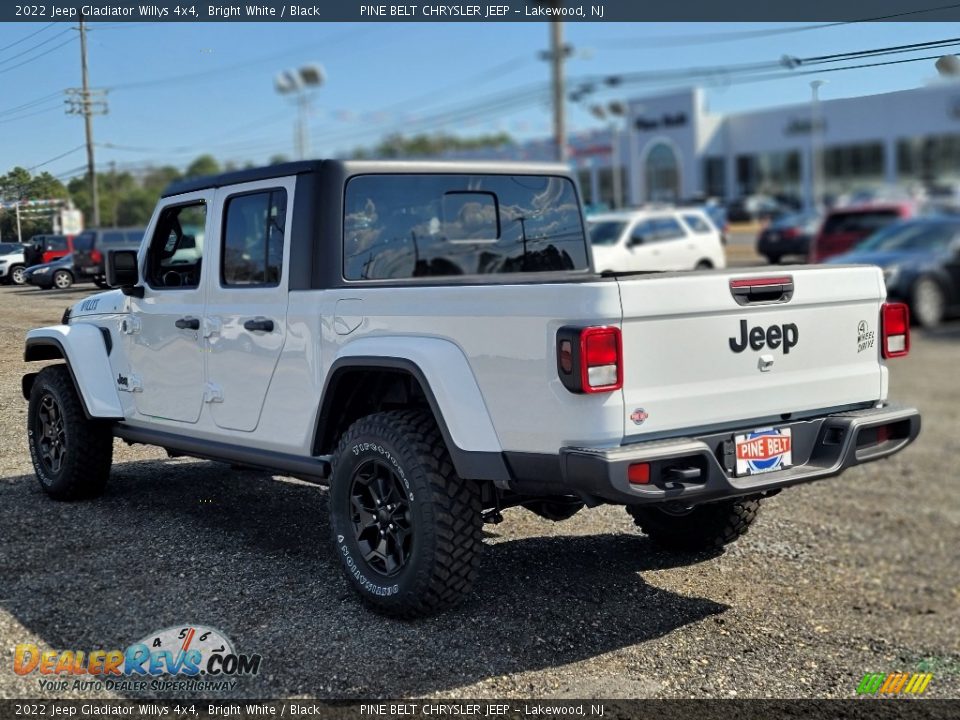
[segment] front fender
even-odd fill
[[[34,329],[27,333],[24,358],[27,362],[49,360],[61,358],[65,360],[88,417],[106,419],[123,419],[124,415],[113,377],[105,340],[100,328],[90,324],[79,323],[72,325],[60,325]],[[23,384],[26,395],[27,384]]]

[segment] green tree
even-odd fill
[[[27,170],[21,167],[16,167],[0,178],[0,199],[6,204],[34,200],[65,199],[70,196],[63,184],[47,172],[34,176]],[[21,239],[26,240],[38,233],[52,231],[52,215],[44,213],[39,215],[32,211],[21,212],[20,225]],[[17,214],[15,208],[7,208],[0,216],[0,235],[5,239],[15,239],[17,235]]]
[[[187,168],[185,172],[185,177],[197,177],[201,176],[214,175],[220,173],[220,166],[218,162],[212,155],[204,154],[196,158]]]

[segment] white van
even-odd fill
[[[703,211],[692,209],[650,209],[601,214],[587,217],[595,268],[598,272],[651,271],[668,271],[727,267],[720,232]]]

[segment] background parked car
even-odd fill
[[[73,255],[66,255],[51,262],[30,267],[25,272],[26,282],[44,289],[56,288],[61,289],[68,289],[75,281]]]
[[[25,283],[24,274],[25,265],[24,244],[18,243],[0,243],[0,281],[4,284],[13,283],[17,285],[21,285]]]
[[[726,207],[714,200],[710,199],[693,199],[691,200],[678,203],[678,207],[698,209],[707,215],[710,220],[720,233],[721,240],[723,244],[727,243],[729,228],[728,215]]]
[[[860,242],[873,233],[899,220],[906,219],[916,214],[916,206],[910,203],[894,203],[896,204],[868,205],[856,207],[846,207],[833,210],[827,214],[810,247],[809,261],[814,263],[821,262],[830,257],[848,252]]]
[[[719,231],[702,211],[693,209],[666,210],[659,209],[611,213],[588,217],[588,228],[591,240],[595,269],[600,272],[656,271],[702,269],[727,266]]]
[[[791,213],[776,218],[759,233],[757,240],[757,253],[766,257],[769,263],[778,264],[784,256],[799,256],[806,260],[808,254],[811,241],[818,229],[821,221],[820,215],[816,213]]]
[[[104,256],[108,250],[138,249],[145,232],[145,228],[102,228],[86,230],[75,237],[73,242],[74,270],[77,279],[92,279],[99,287],[105,287]]]
[[[72,236],[47,234],[39,234],[34,236],[25,244],[24,253],[27,267],[51,262],[68,254],[72,251]]]
[[[727,216],[730,222],[749,222],[761,220],[768,220],[781,214],[786,210],[775,198],[763,195],[748,195],[735,200],[727,206]]]
[[[850,252],[832,258],[827,262],[875,264],[882,268],[889,298],[908,303],[913,320],[926,328],[935,327],[947,316],[960,312],[960,217],[926,217],[892,224],[872,235]]]

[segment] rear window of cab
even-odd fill
[[[577,192],[570,178],[528,175],[414,175],[357,175],[348,181],[344,201],[344,250],[343,273],[346,280],[377,280],[466,276],[527,272],[585,271],[590,267]]]

